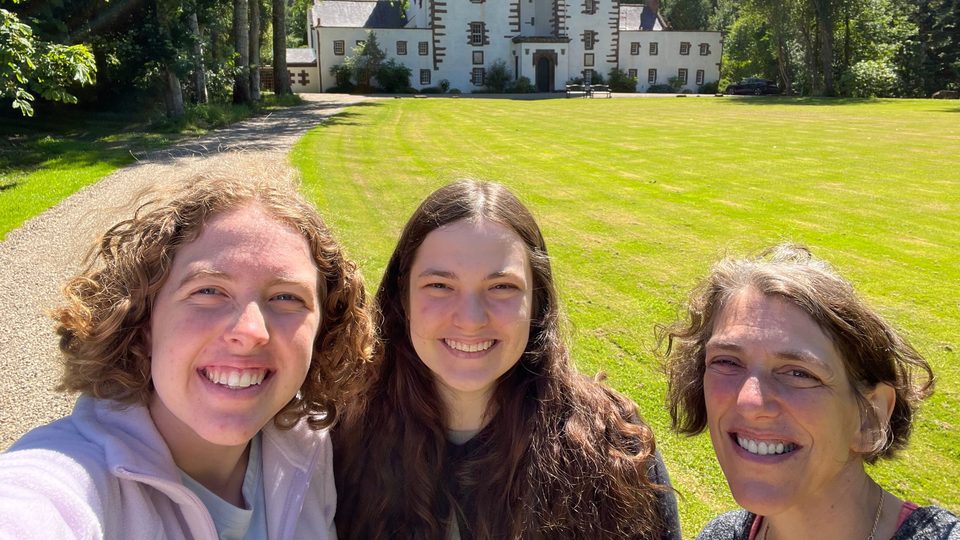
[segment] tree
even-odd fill
[[[234,47],[237,54],[233,100],[234,104],[248,103],[252,100],[250,84],[250,70],[249,43],[250,39],[248,11],[248,0],[233,0],[233,29]]]
[[[95,59],[89,49],[83,45],[66,45],[50,43],[35,39],[31,27],[21,22],[14,13],[0,8],[0,97],[13,100],[11,105],[25,116],[33,116],[34,112],[31,102],[36,92],[44,99],[67,103],[77,103],[77,98],[67,90],[73,83],[93,84],[96,71]]]
[[[251,97],[253,101],[260,101],[260,34],[261,20],[260,0],[249,0],[250,8],[249,51],[250,81]]]
[[[205,71],[203,61],[203,41],[199,26],[196,12],[194,11],[188,15],[188,26],[193,40],[192,51],[192,59],[194,94],[194,98],[197,103],[207,103],[209,98],[206,83]]]
[[[371,81],[379,70],[386,55],[379,45],[374,32],[370,31],[367,35],[367,39],[353,48],[350,55],[345,59],[344,63],[350,70],[353,75],[353,79],[361,93],[368,92],[372,89]]]
[[[286,54],[286,0],[272,0],[272,7],[273,41],[273,66],[274,92],[278,95],[284,95],[292,93],[287,67]]]

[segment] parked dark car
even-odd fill
[[[753,95],[776,94],[780,94],[781,91],[774,81],[766,79],[756,78],[747,78],[742,80],[738,83],[729,84],[724,92],[727,94],[740,94]]]

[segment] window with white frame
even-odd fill
[[[482,46],[484,43],[484,31],[485,23],[481,22],[470,22],[470,44],[474,46]]]
[[[594,54],[592,53],[585,53],[584,56],[583,65],[586,67],[590,67],[594,66]]]
[[[424,56],[428,55],[429,47],[429,45],[427,41],[420,41],[418,44],[418,51],[419,55]]]
[[[471,82],[476,86],[483,86],[485,83],[485,68],[481,67],[477,67],[472,69],[471,76]]]
[[[710,45],[707,43],[700,43],[699,46],[699,52],[700,56],[706,56],[710,55]]]
[[[639,55],[640,49],[640,43],[638,42],[631,42],[630,49],[630,54],[633,55]]]
[[[703,84],[704,83],[705,75],[705,71],[701,69],[696,71],[696,83],[698,86]]]
[[[657,82],[657,69],[653,68],[649,69],[648,70],[648,84],[656,84]]]
[[[396,44],[396,49],[397,55],[406,55],[407,53],[407,42],[405,41],[397,41]]]
[[[481,49],[481,51],[472,51],[472,65],[484,65],[484,53]]]
[[[688,80],[688,72],[687,68],[678,68],[678,82],[682,85],[686,85]]]
[[[345,44],[344,40],[335,40],[333,43],[333,49],[335,55],[341,56],[345,54]]]
[[[420,85],[427,85],[431,84],[431,70],[427,69],[420,69]]]
[[[692,45],[688,42],[681,42],[680,45],[680,55],[689,55],[691,46]]]
[[[633,79],[637,79],[638,77],[638,70],[636,69],[630,68],[632,69],[628,69],[628,77]]]
[[[649,55],[653,56],[658,55],[658,42],[651,42],[649,45]]]
[[[588,14],[592,14],[596,13],[597,7],[597,0],[584,0],[583,9],[583,13]]]

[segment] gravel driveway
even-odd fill
[[[95,184],[87,187],[10,233],[0,245],[0,450],[5,449],[28,430],[69,413],[77,396],[59,394],[53,391],[60,373],[57,338],[46,312],[59,303],[61,282],[78,271],[83,255],[97,234],[115,221],[135,193],[148,186],[185,177],[212,166],[221,166],[237,152],[256,155],[258,159],[284,161],[293,143],[308,130],[330,116],[341,112],[345,106],[363,101],[362,97],[316,94],[304,96],[306,104],[251,119],[211,133],[201,139],[189,140],[163,150],[140,156],[137,163],[119,170]]]

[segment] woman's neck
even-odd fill
[[[804,539],[814,536],[826,540],[865,540],[873,533],[885,530],[886,520],[878,520],[885,516],[879,512],[881,501],[885,510],[893,497],[886,495],[882,496],[885,492],[864,471],[862,476],[849,483],[820,491],[815,499],[806,501],[778,514],[764,517],[764,522],[757,536],[757,540],[781,540]],[[876,540],[887,537],[875,533]]]
[[[468,393],[452,390],[438,384],[441,399],[446,411],[447,429],[457,431],[480,431],[488,422],[487,410],[490,399],[490,391],[486,390]]]

